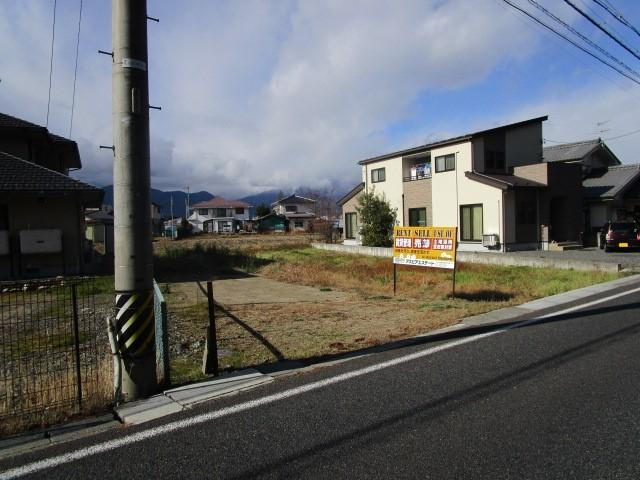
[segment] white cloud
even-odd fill
[[[500,64],[525,61],[539,46],[539,36],[496,2],[459,0],[409,0],[398,3],[380,0],[326,1],[161,2],[149,1],[149,15],[161,17],[160,24],[149,23],[150,103],[162,106],[162,112],[151,111],[152,151],[152,183],[158,188],[206,189],[217,195],[236,196],[272,188],[285,190],[303,185],[320,187],[339,182],[344,188],[360,180],[356,160],[397,147],[384,133],[386,127],[414,114],[413,103],[421,93],[462,89],[482,81]],[[51,8],[49,2],[12,0],[0,5],[0,110],[43,124],[48,85]],[[96,54],[97,49],[111,50],[109,2],[85,2],[74,132],[83,156],[84,167],[77,176],[100,185],[111,182],[112,157],[109,151],[98,151],[98,144],[111,144],[111,68],[109,57]],[[544,135],[573,138],[578,135],[572,125],[583,125],[588,113],[606,121],[614,108],[624,112],[624,95],[608,94],[596,97],[591,91],[531,104],[514,113],[515,121],[534,113],[551,113]],[[67,135],[75,46],[77,2],[59,0],[51,130]],[[415,135],[425,137],[432,129],[415,128]],[[620,123],[632,118],[620,112]],[[583,116],[570,113],[582,109]],[[471,125],[461,125],[459,133]]]

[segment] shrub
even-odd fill
[[[359,199],[359,206],[355,208],[362,222],[361,232],[362,244],[366,246],[390,247],[392,244],[393,227],[396,221],[397,214],[396,209],[392,209],[389,203],[383,195],[379,196],[372,191],[363,193]]]

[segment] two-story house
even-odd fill
[[[315,209],[315,200],[293,194],[271,203],[272,212],[277,215],[284,216],[289,222],[289,231],[306,231],[310,230],[312,222],[316,218]]]
[[[216,197],[211,200],[201,202],[191,206],[188,219],[189,223],[193,226],[193,232],[222,233],[235,233],[245,230],[245,223],[250,220],[250,205],[244,202],[236,200],[229,200],[222,197]]]
[[[70,140],[51,134],[46,128],[0,112],[0,278],[20,278],[83,273],[86,267],[83,252],[85,245],[84,211],[86,207],[100,207],[104,192],[100,189],[68,177],[69,171],[81,168],[81,162],[77,144]]]
[[[359,161],[362,171],[362,184],[355,189],[350,197],[342,199],[346,243],[357,243],[358,218],[355,208],[360,191],[382,194],[397,212],[397,224],[407,226],[437,225],[458,227],[459,250],[472,251],[506,251],[532,249],[548,249],[551,244],[579,240],[582,225],[581,210],[581,170],[579,165],[543,162],[542,145],[542,122],[548,118],[544,116],[472,133]]]

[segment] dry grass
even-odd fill
[[[113,379],[111,358],[104,358],[95,368],[94,374],[89,378],[85,369],[83,380],[83,399],[82,408],[78,408],[75,371],[68,370],[18,379],[24,380],[24,384],[13,384],[6,382],[0,383],[0,419],[0,437],[32,429],[44,428],[86,416],[106,412],[113,399]]]
[[[308,302],[238,305],[216,310],[218,343],[221,350],[221,368],[234,369],[287,359],[311,361],[320,357],[352,351],[412,336],[456,323],[465,317],[616,278],[616,274],[551,269],[461,264],[457,275],[457,296],[451,299],[451,271],[415,267],[398,267],[398,293],[393,297],[393,268],[390,259],[340,254],[307,248],[285,249],[260,250],[256,255],[265,262],[258,273],[279,281],[347,292],[346,300],[338,302]],[[167,298],[169,310],[173,312],[173,329],[181,335],[185,352],[176,363],[178,380],[198,379],[207,317],[206,301],[194,283],[171,286]]]

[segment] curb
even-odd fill
[[[54,426],[42,432],[19,435],[0,440],[0,459],[4,459],[51,445],[75,440],[106,431],[125,424],[139,424],[192,408],[193,406],[220,396],[238,393],[268,383],[273,382],[275,378],[308,372],[372,355],[422,343],[428,339],[480,327],[488,328],[517,320],[521,317],[570,304],[589,297],[640,283],[640,273],[608,282],[578,289],[528,302],[518,306],[505,308],[466,318],[457,324],[389,344],[373,347],[364,351],[347,354],[342,358],[319,362],[310,365],[294,361],[287,361],[266,366],[263,373],[255,369],[246,369],[203,382],[175,388],[146,399],[129,403],[115,409],[116,419],[111,415],[87,419],[64,425]]]

